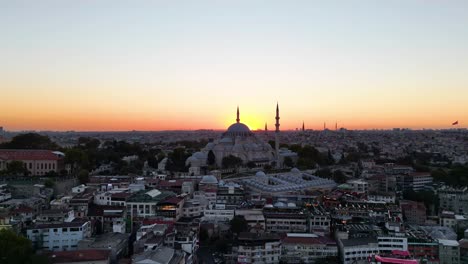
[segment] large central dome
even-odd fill
[[[240,123],[235,123],[229,126],[229,127],[225,133],[223,134],[226,136],[236,137],[237,136],[250,136],[252,133],[248,127],[248,126],[244,124],[239,122]]]
[[[239,108],[237,108],[237,116],[236,123],[233,124],[229,126],[227,130],[224,134],[224,136],[236,137],[239,136],[248,136],[252,135],[252,133],[248,127],[248,126],[242,123],[240,123],[239,110]]]
[[[227,132],[250,132],[250,130],[247,125],[246,125],[242,123],[235,123],[231,125],[230,125],[228,129],[227,128]]]

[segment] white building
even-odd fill
[[[440,239],[438,240],[439,244],[439,255],[440,263],[447,264],[460,264],[460,250],[459,243],[455,240],[446,240]]]
[[[322,237],[314,234],[304,233],[288,233],[282,240],[282,260],[287,263],[313,263],[314,259],[338,256],[338,248],[336,243],[333,239],[326,237]]]
[[[338,240],[339,249],[340,255],[341,260],[343,264],[361,264],[368,263],[368,257],[374,254],[379,254],[378,240],[371,238],[354,238],[352,239],[342,239]]]
[[[76,249],[79,241],[83,239],[91,236],[91,232],[90,221],[84,222],[74,222],[55,224],[39,224],[27,230],[27,236],[38,249],[45,249],[53,251],[71,250]]]
[[[279,237],[275,234],[269,234],[241,233],[238,237],[239,244],[237,250],[237,263],[257,263],[274,264],[279,263],[281,255],[281,242]]]
[[[391,253],[392,250],[398,250],[407,251],[408,249],[408,242],[406,237],[378,237],[378,241],[379,253]]]
[[[204,211],[204,215],[202,219],[203,221],[214,222],[227,222],[233,219],[235,214],[235,213],[234,209],[227,209],[225,205],[224,204],[220,204],[212,205],[211,204],[206,207]]]
[[[353,179],[355,180],[350,180],[346,182],[352,187],[354,192],[359,193],[367,193],[368,191],[368,182],[361,179]]]

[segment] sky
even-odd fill
[[[236,106],[240,106],[241,120],[252,129],[263,129],[265,122],[273,130],[276,102],[280,105],[281,129],[294,129],[302,126],[303,120],[307,129],[321,129],[325,121],[331,129],[337,121],[339,126],[351,129],[383,129],[396,127],[421,128],[450,128],[452,122],[458,120],[461,128],[468,124],[468,1],[410,0],[377,1],[373,0],[321,1],[134,1],[0,0],[0,125],[9,130],[75,130],[79,131],[209,129],[223,129],[235,121]]]

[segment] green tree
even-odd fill
[[[31,241],[24,237],[16,235],[13,231],[5,229],[0,231],[0,263],[17,264],[41,264],[50,263],[46,257],[42,256],[35,255],[31,242]]]
[[[171,171],[187,172],[188,170],[188,166],[184,165],[188,157],[190,157],[190,153],[186,153],[185,149],[183,148],[175,148],[172,153],[169,154],[167,163],[166,164],[166,170]]]
[[[27,175],[29,172],[26,168],[24,163],[21,161],[12,161],[8,163],[7,164],[7,168],[6,173],[10,175],[21,176]]]
[[[284,166],[289,167],[293,167],[294,165],[294,163],[291,157],[285,157],[283,162]]]
[[[56,143],[52,142],[48,136],[44,136],[36,133],[28,133],[24,134],[20,134],[12,138],[10,142],[0,144],[0,148],[17,149],[43,149],[56,150],[60,148]]]
[[[230,155],[223,157],[222,162],[223,169],[224,168],[236,168],[242,165],[243,163],[242,159],[238,157],[231,155]]]
[[[89,172],[86,170],[81,170],[78,174],[78,179],[80,183],[81,184],[85,184],[89,182]]]
[[[208,153],[207,158],[207,164],[211,166],[213,166],[215,164],[216,160],[216,158],[212,150],[211,149]]]
[[[66,164],[71,164],[73,168],[82,169],[89,169],[90,167],[90,163],[88,155],[88,151],[82,149],[76,148],[71,148],[73,149],[69,149],[65,150],[65,158],[64,160]]]
[[[55,186],[55,182],[51,179],[49,178],[44,181],[44,186],[48,188],[53,188]]]
[[[333,172],[333,177],[332,177],[335,182],[341,184],[346,182],[347,180],[347,178],[344,173],[340,170],[337,170]]]
[[[248,224],[246,220],[243,216],[236,215],[230,222],[230,231],[233,233],[238,234],[242,232],[246,232],[250,229],[249,228]]]
[[[200,238],[200,242],[204,243],[209,239],[209,235],[208,231],[204,228],[200,228],[199,236]]]

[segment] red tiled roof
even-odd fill
[[[109,259],[110,254],[110,250],[98,250],[90,249],[88,250],[61,251],[52,252],[47,255],[52,264],[53,263],[74,262],[72,263],[81,262],[98,261],[105,260]]]
[[[25,206],[21,206],[17,208],[12,210],[11,212],[14,214],[25,213],[30,213],[34,212],[34,209],[30,208],[32,207]]]
[[[60,160],[62,157],[54,153],[50,150],[22,150],[24,149],[19,150],[1,149],[0,152],[0,160]]]

